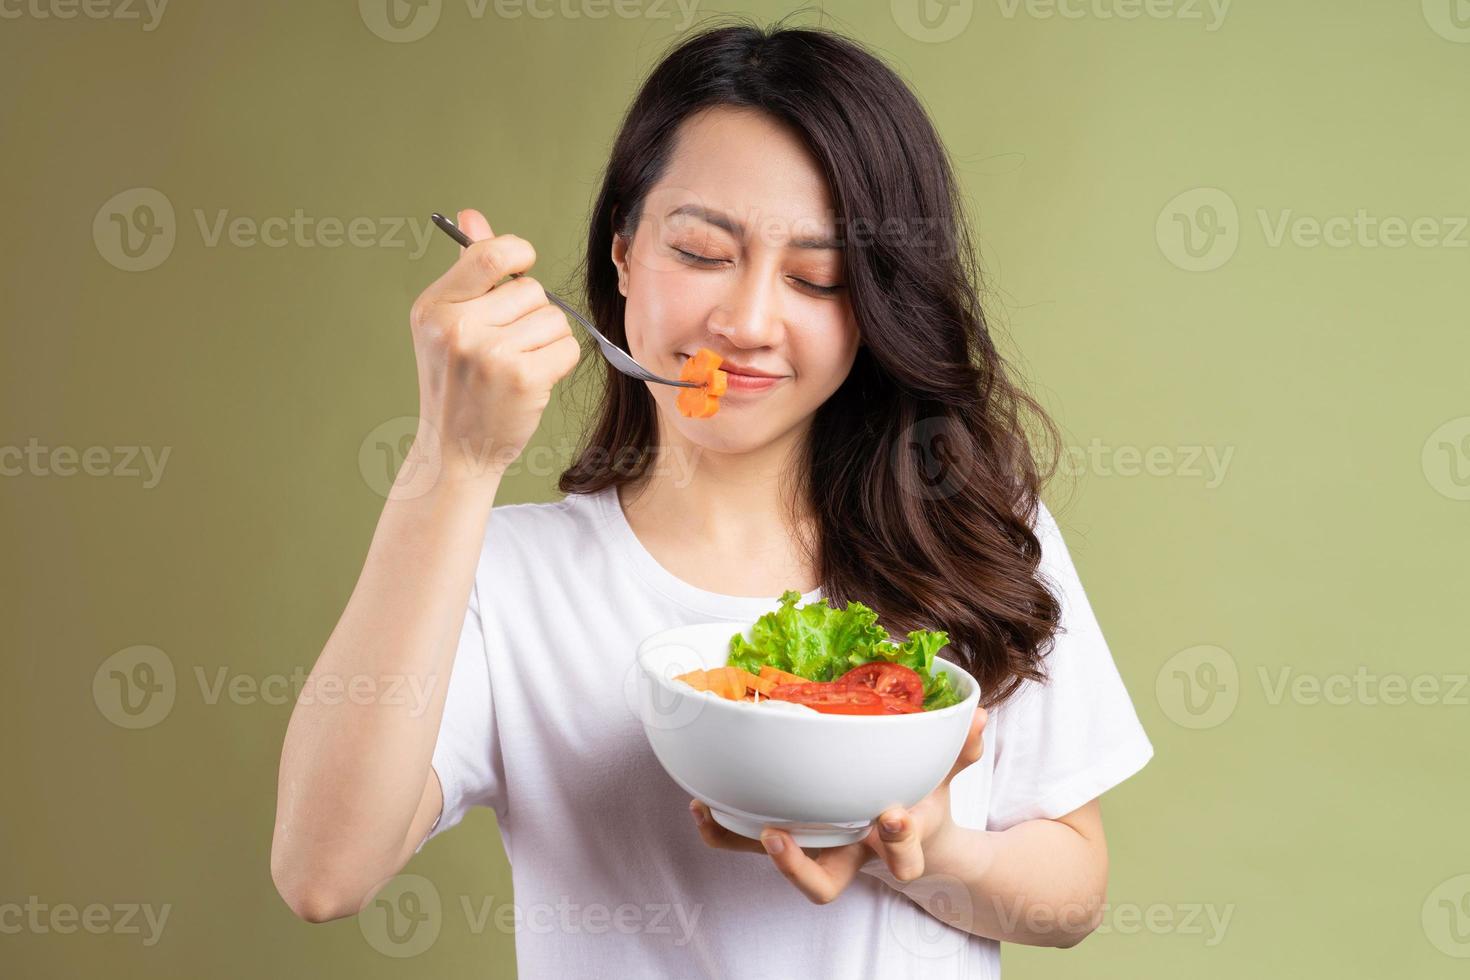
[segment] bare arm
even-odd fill
[[[374,889],[403,866],[439,815],[443,796],[430,764],[483,535],[498,479],[484,485],[444,482],[422,495],[387,501],[361,576],[343,614],[303,688],[286,733],[279,775],[277,816],[272,851],[272,875],[282,896],[299,916],[314,922],[355,914]],[[406,692],[426,692],[426,704]],[[411,456],[399,476],[414,469]],[[366,696],[345,696],[354,686]]]
[[[923,876],[903,883],[886,874],[886,869],[865,869],[888,881],[940,920],[971,933],[996,940],[1027,945],[1072,947],[1096,928],[1103,916],[1108,874],[1108,855],[1098,800],[1056,819],[1027,820],[1003,831],[978,830],[951,824],[925,848]]]
[[[500,282],[507,274],[529,270],[536,255],[528,242],[513,235],[495,236],[479,212],[464,211],[459,224],[475,242],[445,274],[417,297],[410,317],[419,379],[420,427],[380,518],[357,586],[298,697],[283,743],[271,861],[272,878],[287,904],[303,919],[319,921],[355,914],[382,883],[403,867],[441,812],[443,795],[431,761],[476,568],[502,474],[530,440],[549,401],[552,386],[574,368],[581,350],[561,311],[549,303],[539,282],[526,275]]]
[[[934,918],[974,935],[1019,944],[1070,947],[1079,942],[1100,924],[1108,876],[1108,855],[1098,799],[1057,818],[1024,821],[1003,831],[984,831],[961,826],[953,820],[950,789],[953,778],[981,759],[988,712],[977,706],[968,735],[948,775],[933,792],[912,807],[890,807],[879,814],[864,840],[829,848],[800,848],[787,831],[768,826],[758,842],[716,825],[702,801],[691,800],[691,810],[705,844],[722,849],[767,854],[776,868],[814,903],[825,904],[839,897],[861,871],[910,897]]]

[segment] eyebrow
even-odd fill
[[[746,235],[745,228],[736,220],[727,214],[694,204],[684,204],[673,209],[665,216],[666,220],[678,215],[687,215],[697,218],[722,229],[739,239],[744,239]],[[790,246],[803,249],[842,249],[842,243],[838,238],[817,236],[793,238],[786,243]]]

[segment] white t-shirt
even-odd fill
[[[457,824],[473,805],[493,807],[512,869],[518,968],[521,977],[706,978],[998,978],[999,944],[944,924],[898,890],[881,862],[872,862],[834,902],[810,903],[763,855],[711,849],[702,842],[688,808],[689,796],[660,768],[635,712],[634,653],[643,637],[673,626],[712,621],[749,621],[778,606],[779,597],[731,597],[692,586],[662,567],[632,532],[613,489],[554,501],[493,507],[454,666],[433,762],[444,789],[444,810],[426,840]],[[1043,507],[1038,527],[1044,550],[1042,571],[1060,591],[1064,627],[1049,658],[1050,683],[1029,685],[989,715],[983,758],[952,781],[953,818],[962,825],[999,831],[1021,821],[1065,815],[1141,769],[1153,753],[1053,520]]]

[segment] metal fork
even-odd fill
[[[612,366],[622,373],[640,380],[673,386],[697,388],[701,386],[699,382],[679,380],[662,377],[643,367],[628,353],[606,338],[591,322],[565,301],[543,287],[547,299],[579,323],[597,342],[602,352]],[[448,218],[437,212],[431,214],[431,221],[463,247],[467,248],[474,243]],[[509,278],[519,278],[521,273],[509,273]]]

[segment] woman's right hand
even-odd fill
[[[413,303],[412,328],[420,387],[419,429],[383,509],[355,589],[298,697],[283,743],[271,856],[271,875],[282,897],[300,917],[317,922],[358,913],[381,884],[404,866],[441,814],[444,796],[432,760],[449,686],[485,543],[485,531],[501,477],[535,432],[555,382],[571,371],[581,350],[562,314],[533,278],[501,279],[531,267],[536,255],[528,242],[513,235],[494,236],[484,216],[463,210],[458,223],[475,243]],[[408,690],[427,692],[411,712],[389,686],[385,697],[335,699],[326,691],[360,680],[409,681]]]
[[[464,210],[457,213],[457,224],[475,243],[463,249],[457,262],[414,301],[410,316],[420,392],[419,426],[413,450],[434,460],[436,473],[442,470],[464,477],[498,480],[526,446],[538,426],[555,383],[569,373],[579,360],[581,349],[562,310],[550,303],[538,281],[526,275],[500,282],[511,273],[525,273],[536,260],[531,243],[513,234],[495,236],[486,218],[476,210]]]

